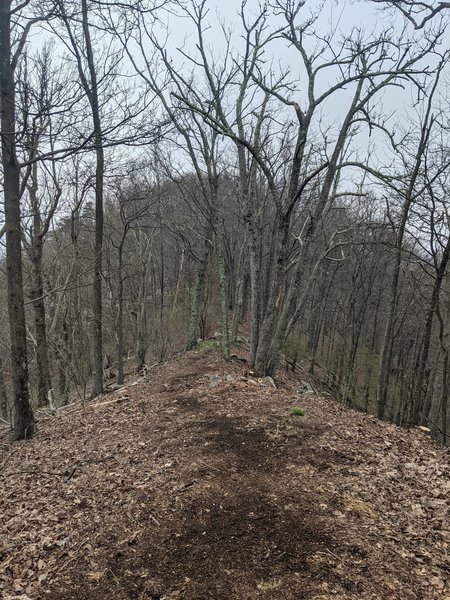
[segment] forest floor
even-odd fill
[[[406,431],[344,407],[322,393],[299,393],[299,382],[283,374],[276,390],[269,381],[252,379],[239,357],[224,365],[216,351],[206,348],[184,355],[152,371],[150,375],[118,391],[40,419],[38,435],[30,441],[10,444],[4,434],[0,439],[0,598],[5,599],[100,600],[157,599],[161,600],[414,599],[450,599],[450,455],[419,428]],[[292,415],[292,407],[304,408],[305,416]]]

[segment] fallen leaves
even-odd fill
[[[156,371],[151,382],[127,386],[108,397],[41,420],[40,431],[33,440],[4,448],[0,463],[0,597],[26,600],[82,598],[73,582],[96,591],[92,598],[164,597],[186,599],[207,596],[203,587],[209,583],[178,572],[179,560],[166,558],[167,547],[186,554],[185,560],[217,560],[219,572],[236,586],[229,597],[252,597],[252,593],[280,599],[300,597],[298,590],[311,590],[311,597],[371,600],[379,597],[436,600],[449,597],[450,505],[450,469],[447,452],[436,445],[422,428],[406,431],[348,409],[307,389],[302,393],[294,380],[274,388],[270,382],[243,376],[240,364],[224,366],[212,356],[192,353]],[[291,527],[300,524],[313,542],[325,530],[334,544],[313,552],[304,561],[305,574],[299,571],[294,551],[271,544],[279,526]],[[223,544],[233,535],[233,548],[239,548],[252,532],[258,548],[231,568],[230,548]],[[232,499],[245,484],[249,492],[249,509],[244,515]],[[293,420],[288,411],[294,402],[305,408],[307,418]],[[140,554],[160,566],[154,570],[134,562]],[[205,423],[220,422],[224,428],[205,434]],[[216,522],[222,522],[226,540],[217,542]],[[189,528],[179,516],[189,510]],[[250,504],[260,502],[264,492],[265,509]],[[111,571],[111,564],[124,565],[122,571]],[[210,389],[211,371],[219,373]]]

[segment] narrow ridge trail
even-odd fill
[[[449,527],[450,487],[449,454],[420,430],[405,431],[349,409],[324,396],[298,393],[298,383],[288,379],[274,389],[269,382],[248,377],[241,361],[223,364],[214,350],[192,351],[153,371],[147,379],[40,421],[38,434],[32,441],[0,445],[0,597],[63,600],[135,599],[174,600],[329,599],[450,599]],[[306,410],[303,417],[290,414],[295,405]]]

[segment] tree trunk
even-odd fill
[[[285,264],[289,230],[289,221],[280,217],[280,221],[276,230],[276,249],[275,253],[276,257],[272,288],[265,313],[264,319],[261,327],[255,361],[255,370],[257,375],[263,376],[273,374],[268,372],[268,364],[270,351],[273,341],[278,320],[279,311],[283,302],[282,298],[284,281],[284,270]]]
[[[49,358],[46,319],[46,310],[43,296],[44,292],[42,273],[42,241],[37,237],[32,243],[32,289],[30,293],[30,298],[32,302],[34,317],[36,343],[37,383],[38,392],[37,396],[39,405],[42,406],[46,405],[48,401],[48,394],[51,387],[51,382]]]
[[[222,226],[218,223],[217,230],[216,240],[219,277],[220,303],[221,307],[222,339],[222,356],[227,361],[230,357],[229,329],[228,324],[228,311],[227,292],[226,279],[225,264],[223,242]]]
[[[191,309],[188,330],[188,336],[186,344],[186,350],[190,350],[197,345],[197,330],[199,318],[200,307],[204,293],[205,287],[207,269],[212,245],[212,229],[211,224],[209,221],[205,227],[203,253],[197,270],[195,286],[192,299]]]
[[[432,101],[439,79],[440,71],[439,71],[427,101],[427,108],[421,130],[420,140],[416,151],[414,163],[407,189],[405,191],[401,217],[396,238],[396,251],[391,286],[390,303],[380,360],[379,376],[377,390],[378,418],[383,420],[385,413],[390,371],[393,351],[395,319],[398,301],[398,292],[403,250],[403,244],[409,212],[414,201],[414,191],[422,164],[424,152],[429,140],[434,119],[431,114],[433,106]]]
[[[141,241],[139,241],[139,245],[142,263],[142,271],[140,276],[140,280],[138,294],[138,302],[135,315],[136,319],[136,348],[138,368],[144,366],[146,362],[146,355],[148,347],[148,332],[147,309],[147,263],[148,257],[142,258],[142,254],[143,250],[141,245]],[[149,248],[145,247],[145,254]]]
[[[119,249],[118,266],[118,304],[117,327],[117,352],[118,368],[117,383],[121,386],[124,382],[124,343],[123,320],[123,275],[122,271],[123,255],[123,248],[121,244]]]
[[[397,238],[397,246],[394,267],[394,271],[391,283],[389,309],[380,357],[379,374],[377,388],[377,412],[378,418],[382,420],[385,415],[390,370],[392,361],[394,326],[398,300],[398,291],[400,276],[402,253],[402,246],[407,216],[409,212],[410,202],[404,206],[402,220]]]
[[[8,411],[8,401],[5,383],[3,365],[3,361],[0,355],[0,417],[4,420],[8,420],[9,416]]]
[[[88,85],[83,75],[82,79],[85,83],[85,91],[90,103],[92,114],[96,155],[95,192],[95,235],[94,258],[94,279],[93,288],[94,300],[93,304],[94,316],[93,349],[94,374],[93,397],[101,394],[103,390],[103,339],[102,316],[102,264],[103,242],[103,205],[104,171],[105,166],[104,159],[103,136],[101,124],[97,77],[89,26],[87,0],[81,0],[82,22],[88,69],[90,81]]]
[[[234,344],[237,342],[239,325],[242,319],[245,297],[245,286],[244,286],[246,274],[246,267],[245,252],[248,246],[244,243],[242,246],[238,261],[237,274],[237,279],[234,304],[230,343]]]
[[[62,325],[64,352],[59,349],[57,353],[58,367],[58,384],[60,401],[61,405],[67,405],[69,401],[67,379],[67,373],[70,353],[69,342],[69,334],[67,324],[64,318]]]
[[[433,323],[433,318],[439,303],[441,286],[446,272],[448,262],[450,258],[450,236],[443,251],[442,257],[438,266],[432,294],[427,314],[427,318],[424,333],[424,339],[416,386],[413,397],[413,424],[418,424],[420,417],[424,423],[430,408],[428,406],[422,415],[423,403],[423,387],[425,372],[428,362],[428,357],[430,348]]]
[[[444,353],[444,357],[442,379],[441,406],[441,428],[442,440],[444,444],[447,444],[448,439],[447,430],[448,410],[449,392],[449,353],[447,348],[445,348]]]
[[[250,364],[251,368],[255,368],[256,355],[258,346],[260,323],[261,281],[261,272],[260,263],[257,250],[257,244],[250,232],[249,241],[250,273],[250,289],[251,293],[250,306]]]
[[[16,154],[15,125],[15,92],[14,71],[11,59],[11,17],[9,0],[1,0],[0,5],[0,79],[1,137],[3,176],[3,188],[5,208],[6,242],[7,289],[10,332],[12,375],[14,400],[14,436],[16,440],[27,438],[33,435],[35,427],[34,417],[29,398],[26,326],[23,289],[21,238],[20,191],[20,172]]]

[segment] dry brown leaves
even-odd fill
[[[40,421],[38,435],[32,441],[0,445],[0,594],[2,598],[107,599],[147,598],[199,600],[203,598],[350,599],[449,599],[450,469],[448,452],[435,444],[423,430],[406,431],[348,409],[325,397],[298,394],[295,381],[283,381],[276,390],[270,383],[246,376],[242,361],[224,365],[214,353],[193,352],[153,371],[148,382],[142,381],[74,409]],[[293,405],[305,408],[306,417],[295,417],[289,413]]]

